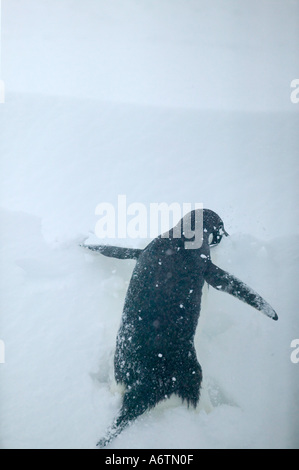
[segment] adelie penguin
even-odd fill
[[[222,219],[214,212],[207,209],[198,209],[189,213],[170,231],[157,237],[142,250],[118,247],[82,245],[105,256],[123,259],[135,259],[136,263],[126,295],[120,328],[117,335],[114,368],[116,382],[124,385],[125,389],[121,409],[107,433],[97,444],[100,448],[104,447],[130,423],[159,402],[176,393],[189,406],[196,407],[199,401],[202,378],[202,369],[197,359],[194,343],[194,338],[200,312],[203,285],[205,281],[216,289],[230,294],[252,306],[274,320],[278,319],[276,312],[262,297],[237,278],[213,264],[210,255],[210,247],[219,244],[223,236],[227,236]],[[186,234],[186,227],[189,227],[189,233],[196,233],[196,220],[201,221],[202,228],[200,243]]]

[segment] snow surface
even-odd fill
[[[199,410],[192,411],[173,398],[141,417],[109,446],[115,448],[299,448],[299,364],[291,363],[291,340],[299,338],[298,295],[298,116],[299,106],[290,102],[290,81],[298,77],[298,0],[257,0],[245,1],[175,0],[78,1],[68,0],[2,0],[2,46],[1,75],[6,87],[6,103],[0,105],[0,184],[1,225],[0,260],[0,337],[5,345],[5,363],[0,365],[0,447],[7,448],[93,448],[119,409],[121,396],[113,381],[113,351],[124,299],[135,261],[109,259],[83,250],[78,243],[93,236],[97,219],[95,208],[101,201],[116,204],[118,195],[126,195],[128,203],[175,202],[201,202],[221,215],[230,236],[212,251],[212,261],[246,282],[272,305],[280,317],[277,323],[227,294],[205,288],[196,344],[204,375],[204,389]],[[114,244],[143,247],[147,240],[114,240]]]

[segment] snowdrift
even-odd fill
[[[113,381],[112,355],[126,290],[134,262],[108,259],[93,253],[87,253],[78,246],[78,240],[71,240],[58,247],[50,247],[41,236],[41,221],[35,217],[20,213],[2,211],[1,218],[4,229],[1,235],[1,306],[2,312],[1,331],[6,347],[5,364],[1,365],[1,440],[3,448],[92,448],[119,409],[121,395]],[[246,234],[232,236],[212,251],[213,261],[248,282],[275,306],[280,315],[279,321],[275,322],[231,297],[210,288],[205,291],[196,341],[197,353],[204,372],[204,387],[201,404],[196,412],[188,409],[177,400],[172,399],[140,418],[111,444],[112,448],[285,448],[298,446],[297,422],[299,409],[297,365],[290,361],[290,345],[298,324],[296,309],[298,295],[291,282],[298,277],[298,261],[295,255],[298,238],[287,248],[287,239],[280,238],[265,242]]]

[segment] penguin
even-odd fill
[[[116,382],[123,385],[125,389],[120,410],[106,434],[96,445],[100,448],[104,448],[130,423],[160,402],[174,394],[178,396],[189,406],[195,408],[199,402],[202,377],[202,370],[197,358],[194,342],[195,334],[201,307],[202,290],[205,282],[216,289],[232,295],[263,313],[274,320],[278,319],[276,312],[259,294],[233,275],[223,270],[211,262],[210,249],[220,243],[223,236],[228,236],[221,218],[210,209],[196,209],[184,216],[177,225],[165,234],[160,235],[153,240],[143,249],[139,249],[100,245],[82,245],[86,248],[106,256],[124,260],[133,258],[136,262],[126,294],[120,327],[117,335],[114,362],[114,371]],[[195,229],[198,219],[202,225],[200,244],[196,238]]]

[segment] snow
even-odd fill
[[[119,409],[122,394],[113,381],[113,352],[125,295],[135,261],[111,259],[78,247],[83,240],[95,238],[98,204],[107,202],[116,206],[119,194],[127,196],[127,203],[178,202],[201,203],[220,214],[230,235],[211,251],[212,262],[246,282],[272,305],[280,317],[277,323],[225,293],[205,287],[202,310],[195,344],[205,378],[200,408],[193,412],[173,397],[138,419],[109,446],[113,448],[299,448],[299,364],[291,362],[291,344],[299,335],[297,278],[299,274],[298,187],[298,106],[290,101],[290,82],[298,76],[298,0],[213,1],[205,0],[129,0],[124,1],[87,0],[83,3],[70,0],[2,0],[1,77],[5,84],[5,103],[0,105],[0,204],[1,208],[0,253],[0,330],[1,348],[5,347],[5,362],[0,364],[0,447],[5,448],[93,448]],[[141,248],[148,240],[120,239],[107,242]]]

